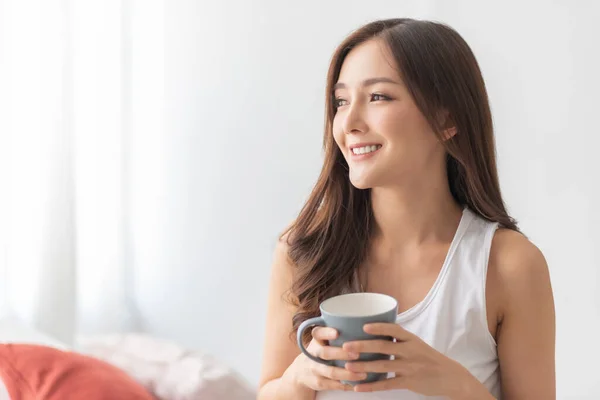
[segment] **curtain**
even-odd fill
[[[77,335],[138,330],[140,326],[133,299],[131,213],[131,139],[134,133],[132,95],[135,82],[132,78],[132,0],[0,0],[0,318],[15,318],[68,344],[73,344]]]

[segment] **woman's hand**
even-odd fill
[[[393,337],[396,341],[376,340],[370,340],[347,342],[341,347],[348,352],[363,353],[381,353],[395,356],[393,360],[387,360],[346,363],[345,368],[354,372],[394,372],[397,377],[370,383],[356,385],[353,391],[362,392],[399,389],[406,389],[429,396],[447,396],[451,398],[464,399],[470,398],[487,399],[493,399],[492,395],[464,367],[457,362],[445,356],[427,344],[415,335],[407,331],[397,324],[387,323],[374,323],[365,325],[363,329],[366,333]]]
[[[282,378],[291,382],[293,385],[305,387],[315,391],[330,390],[336,390],[353,391],[352,386],[339,382],[343,380],[349,381],[366,379],[366,373],[360,372],[353,372],[343,368],[322,364],[309,359],[305,354],[301,353],[288,368],[285,372]],[[313,338],[307,348],[309,353],[325,360],[354,360],[358,359],[358,353],[353,354],[339,347],[330,346],[326,345],[326,341],[335,339],[339,334],[335,329],[326,327],[315,327],[312,331]]]

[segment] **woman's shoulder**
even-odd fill
[[[296,221],[294,220],[286,225],[284,229],[279,232],[278,238],[277,247],[280,251],[284,250],[288,250],[290,244],[293,237],[294,232],[294,228]]]
[[[499,228],[496,232],[492,241],[488,269],[488,289],[496,293],[505,310],[508,303],[523,301],[536,301],[536,297],[531,294],[547,291],[550,286],[549,269],[545,256],[539,248],[521,233],[510,229]]]
[[[296,221],[292,221],[278,234],[273,257],[276,265],[290,272],[293,268],[293,264],[289,256],[290,245],[294,234],[293,229],[295,222]]]
[[[547,269],[546,260],[541,250],[525,236],[521,233],[510,229],[500,228],[497,229],[493,238],[490,253],[490,265],[508,278],[513,277],[524,277],[530,274],[534,274]]]

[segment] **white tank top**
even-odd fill
[[[498,361],[496,343],[489,331],[487,322],[485,290],[488,262],[492,239],[498,226],[480,217],[466,207],[439,275],[425,298],[413,307],[398,315],[396,322],[437,350],[460,363],[487,388],[494,397],[501,399]],[[364,393],[337,391],[322,391],[317,393],[316,400],[406,400],[441,399],[445,397],[429,397],[406,390],[393,390]]]

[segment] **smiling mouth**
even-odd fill
[[[378,150],[383,146],[381,145],[378,144],[374,145],[370,145],[359,147],[352,148],[351,151],[353,155],[360,155],[369,154],[374,152]]]

